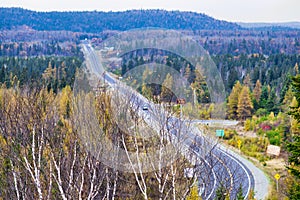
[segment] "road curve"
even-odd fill
[[[237,159],[239,159],[244,166],[246,166],[253,176],[254,180],[254,188],[255,198],[258,200],[265,200],[268,194],[270,184],[269,181],[268,177],[264,174],[264,172],[257,167],[251,162],[239,154],[232,150],[223,146],[219,146],[221,147],[219,148],[228,153]]]
[[[192,139],[194,145],[189,148],[203,160],[201,172],[207,172],[200,177],[199,178],[199,186],[204,188],[202,195],[202,199],[214,199],[216,194],[216,190],[222,185],[230,189],[230,199],[235,199],[237,192],[241,186],[245,197],[249,196],[250,190],[254,190],[256,199],[263,199],[267,196],[268,181],[265,175],[257,168],[253,164],[234,152],[225,148],[225,147],[219,144],[217,145],[203,158],[202,150],[205,138],[199,129],[194,131],[187,136]],[[85,40],[82,44],[85,57],[89,59],[90,65],[87,66],[90,71],[105,79],[108,84],[112,85],[116,83],[116,80],[106,73],[102,67],[99,59],[94,52],[93,49]],[[141,99],[139,100],[143,101],[145,100]],[[176,131],[174,131],[174,132],[176,136]]]

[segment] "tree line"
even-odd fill
[[[3,29],[11,29],[14,27],[25,25],[37,30],[65,30],[75,32],[79,32],[98,33],[107,30],[114,30],[123,31],[131,29],[150,27],[155,27],[171,29],[202,30],[202,29],[213,30],[217,29],[220,30],[229,30],[242,29],[238,24],[215,19],[203,14],[192,12],[169,11],[163,10],[131,10],[120,12],[103,12],[99,11],[73,12],[39,12],[18,8],[0,8],[0,17],[3,19],[0,23],[0,27]]]
[[[80,57],[81,51],[80,53],[80,49],[76,43],[61,42],[53,40],[49,41],[35,42],[17,42],[1,43],[0,41],[0,57],[11,57],[15,56],[22,57],[46,56],[52,56],[50,55],[61,56],[76,56]]]
[[[27,58],[15,57],[0,57],[0,82],[8,87],[14,87],[11,83],[17,84],[21,87],[25,86],[41,88],[44,84],[49,90],[51,89],[55,92],[63,88],[67,85],[73,85],[75,78],[75,74],[77,69],[81,67],[82,63],[82,58],[78,57],[63,57],[46,56],[42,57],[31,57]],[[17,81],[13,81],[16,79]]]

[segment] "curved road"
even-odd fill
[[[185,133],[185,138],[189,138],[183,144],[203,162],[198,162],[198,172],[199,174],[198,179],[199,191],[203,199],[214,199],[216,194],[217,189],[223,186],[229,190],[230,194],[230,199],[235,199],[240,187],[243,192],[243,196],[247,197],[252,189],[254,190],[256,199],[263,199],[266,197],[268,190],[268,181],[265,175],[257,168],[253,164],[232,151],[229,150],[219,144],[213,143],[215,142],[203,135],[201,131],[194,127],[191,132],[187,127]],[[104,79],[107,84],[113,87],[118,81],[113,78],[108,74],[104,70],[99,59],[95,54],[93,49],[87,41],[82,42],[83,50],[85,57],[90,63],[87,67],[87,69],[98,77]],[[177,137],[180,135],[177,133],[178,127],[183,122],[173,116],[167,123],[168,132]],[[147,102],[149,109],[147,107],[147,112],[141,108],[138,112],[154,121],[157,116],[150,112],[154,108],[154,104]],[[146,99],[138,94],[134,94],[135,99],[132,104],[146,105]],[[205,121],[204,123],[209,123],[209,121]]]

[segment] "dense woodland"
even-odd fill
[[[1,29],[11,29],[19,26],[26,25],[37,30],[68,30],[74,32],[79,32],[98,33],[107,30],[114,30],[123,31],[135,28],[150,27],[155,27],[173,29],[179,30],[183,29],[192,30],[198,30],[205,29],[212,30],[216,29],[220,30],[241,29],[241,27],[234,23],[230,23],[225,21],[217,20],[206,15],[192,12],[166,11],[164,10],[132,10],[121,12],[96,12],[98,11],[90,12],[38,12],[17,8],[0,8],[0,17],[2,20],[0,24]]]
[[[283,194],[290,199],[300,199],[299,173],[300,111],[300,80],[299,76],[300,52],[300,33],[297,29],[272,28],[256,30],[244,29],[233,23],[216,20],[205,15],[189,12],[154,10],[138,10],[122,12],[37,12],[16,8],[0,8],[0,87],[0,196],[4,199],[97,199],[106,197],[108,199],[156,199],[160,198],[173,199],[186,198],[195,200],[198,188],[193,186],[193,180],[184,178],[183,169],[190,165],[182,156],[172,165],[160,171],[160,176],[155,172],[136,174],[123,173],[108,167],[101,163],[82,146],[78,132],[74,126],[73,89],[75,73],[83,67],[84,59],[79,45],[81,40],[87,38],[96,46],[108,37],[122,31],[134,28],[151,27],[178,29],[183,33],[191,36],[209,52],[222,76],[226,92],[226,118],[242,121],[245,131],[254,131],[259,135],[255,138],[240,138],[243,143],[241,150],[244,154],[255,158],[264,164],[270,157],[265,154],[266,147],[270,144],[281,146],[283,152],[287,156],[287,169],[284,178]],[[154,62],[167,65],[180,72],[188,81],[195,92],[198,108],[193,110],[187,105],[183,112],[191,112],[195,118],[208,119],[215,108],[211,102],[205,79],[192,65],[182,58],[164,51],[160,56],[145,58],[144,54],[156,54],[155,50],[145,49],[124,56],[120,68],[110,70],[120,76],[137,66]],[[116,129],[116,124],[111,120],[109,94],[102,93],[93,99],[98,110],[99,122],[108,135],[114,135],[114,140],[124,148],[130,148],[134,151],[137,146],[149,145],[142,142],[134,143],[134,139],[126,133]],[[172,94],[163,86],[144,86],[139,91],[149,99],[156,100],[155,96],[162,95],[161,101],[175,103],[176,99],[169,98]],[[237,132],[226,130],[225,141],[236,147]],[[164,84],[171,88],[172,78],[166,74]],[[163,142],[156,145],[164,145]]]

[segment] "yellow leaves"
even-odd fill
[[[275,118],[274,112],[271,112],[269,115],[269,119],[272,120],[276,119]]]
[[[50,161],[51,153],[51,147],[50,149],[49,145],[46,145],[43,151],[43,155],[46,159],[45,160],[49,162],[52,162]]]
[[[4,86],[6,85],[2,85],[2,87],[0,89],[0,108],[4,107],[3,106],[3,105],[4,101],[3,103],[4,93],[6,88]]]
[[[63,88],[61,93],[59,97],[59,108],[60,114],[62,117],[63,118],[69,118],[71,114],[72,111],[71,104],[72,91],[70,86],[69,85],[64,88]]]
[[[45,70],[43,74],[42,73],[42,77],[46,80],[48,80],[52,78],[53,79],[55,79],[56,75],[56,67],[52,68],[52,66],[51,61],[50,61],[47,68]]]
[[[244,124],[244,130],[246,131],[250,131],[251,129],[251,120],[249,119],[247,119]]]
[[[298,121],[296,119],[292,118],[291,121],[291,131],[293,135],[299,135],[300,133],[300,127]]]
[[[38,96],[38,104],[42,106],[43,116],[44,119],[48,113],[49,115],[50,113],[50,107],[54,106],[53,105],[54,99],[55,101],[55,96],[52,90],[49,91],[49,92],[45,89],[41,89]]]
[[[252,121],[254,121],[254,122],[258,120],[258,117],[255,115],[252,116]]]
[[[254,198],[255,194],[255,193],[253,189],[251,189],[249,193],[248,198],[250,200],[255,200],[255,196]]]
[[[294,108],[292,107],[298,107],[298,103],[296,99],[296,97],[293,97],[292,101],[291,102],[290,107]]]
[[[67,133],[67,134],[71,134],[73,131],[72,126],[69,120],[65,119],[62,120],[62,121]]]
[[[296,63],[294,67],[295,73],[297,76],[299,74],[299,70],[298,63]]]
[[[194,185],[193,185],[190,191],[190,193],[187,197],[186,199],[189,200],[200,200],[201,198],[198,193],[198,188],[196,184]]]
[[[251,117],[251,112],[253,108],[253,105],[250,96],[250,92],[248,87],[244,85],[239,95],[238,102],[238,107],[237,112],[240,119],[245,120],[246,118]]]
[[[242,86],[239,81],[237,81],[232,90],[231,93],[228,98],[227,110],[228,114],[228,118],[231,119],[235,119],[237,116],[237,112],[238,104],[239,94],[241,93],[242,87]]]
[[[259,80],[257,80],[256,83],[255,87],[253,91],[253,95],[257,102],[261,101],[260,100],[261,95],[262,91],[261,84]]]
[[[7,145],[7,141],[6,140],[3,136],[4,135],[0,134],[0,149],[6,149]]]

